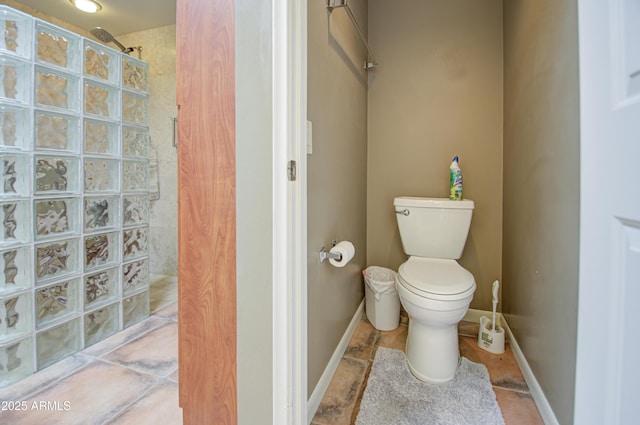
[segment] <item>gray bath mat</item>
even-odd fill
[[[472,362],[463,357],[453,380],[445,384],[438,385],[425,383],[416,379],[409,370],[403,351],[380,347],[377,352],[363,397],[355,425],[504,425],[504,421],[489,379],[488,371],[484,365]]]

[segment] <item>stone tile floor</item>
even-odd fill
[[[130,424],[134,425],[145,424],[182,425],[182,410],[178,407],[177,316],[177,278],[153,276],[150,293],[151,316],[143,321],[126,329],[11,386],[0,390],[0,400],[13,403],[13,410],[0,411],[0,424],[27,425],[59,424],[67,425]]]
[[[24,402],[25,410],[0,411],[0,423],[43,425],[41,424],[94,424],[141,424],[182,425],[182,413],[178,405],[177,332],[177,279],[156,276],[150,293],[151,317],[105,340],[59,362],[11,386],[0,390],[0,400]],[[364,316],[360,322],[315,416],[311,425],[349,425],[354,423],[376,350],[380,346],[404,350],[407,334],[406,315],[400,327],[392,332],[382,332],[375,329]],[[493,355],[478,348],[476,342],[478,325],[462,321],[459,328],[461,354],[469,359],[486,365],[507,425],[535,425],[543,423],[509,347],[503,355]]]
[[[360,322],[312,421],[312,425],[350,425],[355,423],[373,360],[378,347],[394,348],[404,351],[407,335],[407,317],[403,314],[400,326],[396,330],[387,332],[376,330],[364,316]],[[508,343],[503,355],[495,355],[480,349],[477,345],[478,324],[469,322],[461,322],[459,326],[459,342],[461,355],[472,361],[483,364],[487,367],[496,397],[504,418],[506,425],[544,425]]]

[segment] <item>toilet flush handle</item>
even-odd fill
[[[401,214],[405,216],[408,216],[410,213],[408,209],[405,209],[401,210],[395,210],[396,214]]]

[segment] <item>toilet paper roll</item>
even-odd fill
[[[355,247],[351,242],[347,241],[342,241],[338,243],[331,249],[330,248],[330,252],[336,254],[341,254],[342,256],[341,260],[329,259],[330,264],[336,267],[343,267],[354,257],[355,253]]]

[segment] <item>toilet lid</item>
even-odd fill
[[[407,289],[420,293],[443,295],[453,295],[460,294],[475,290],[475,281],[473,275],[461,266],[455,260],[412,257],[409,260],[401,265],[398,272],[398,277]]]

